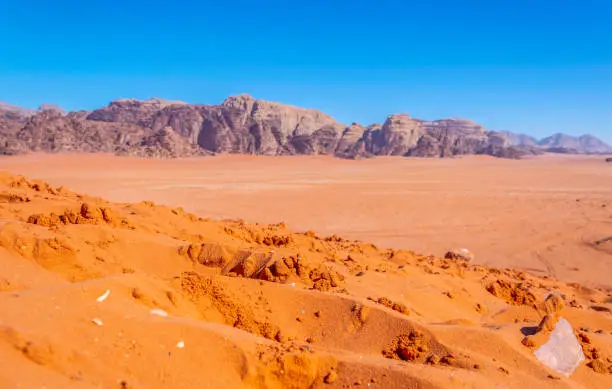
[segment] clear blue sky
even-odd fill
[[[468,116],[492,130],[509,130],[541,136],[556,132],[575,134],[592,133],[612,143],[612,6],[609,0],[556,1],[548,0],[477,1],[337,0],[232,0],[226,1],[90,0],[0,0],[0,101],[33,108],[44,102],[53,102],[67,109],[93,109],[121,97],[178,99],[192,103],[218,103],[230,94],[247,93],[259,98],[323,110],[346,124],[355,121],[366,124],[383,121],[388,114],[402,112],[426,119]]]

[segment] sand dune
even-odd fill
[[[290,172],[298,160],[277,159],[265,174],[256,167],[261,160],[247,158],[173,162],[137,161],[114,175],[95,165],[111,161],[105,157],[43,157],[37,159],[5,160],[8,171],[38,169],[40,175],[47,174],[54,185],[7,174],[0,177],[0,354],[5,366],[0,371],[0,388],[100,388],[336,388],[359,387],[402,388],[603,388],[612,387],[612,293],[606,290],[544,278],[517,270],[498,270],[457,259],[443,259],[309,231],[296,234],[283,223],[255,225],[238,220],[219,221],[153,202],[116,203],[56,186],[72,174],[70,188],[91,185],[87,192],[120,197],[157,195],[174,204],[191,197],[185,208],[202,211],[209,207],[230,214],[248,209],[244,191],[178,195],[183,191],[142,189],[182,182],[210,182],[215,175],[224,184],[273,177],[276,181],[309,180],[309,172]],[[464,238],[481,229],[484,239],[491,236],[484,227],[503,221],[495,213],[475,215],[472,224],[461,223],[467,211],[460,208],[478,193],[485,210],[496,205],[508,216],[527,203],[500,200],[508,184],[486,167],[490,160],[455,161],[458,165],[481,163],[491,189],[487,198],[484,185],[444,172],[447,162],[410,162],[430,165],[450,192],[431,199],[435,184],[407,185],[408,175],[397,182],[419,194],[416,202],[441,213],[454,203],[458,214],[447,214],[445,223],[428,220],[429,228],[455,229]],[[328,220],[333,229],[350,220],[349,207],[370,190],[399,190],[388,175],[388,186],[341,183],[341,170],[371,169],[370,174],[386,165],[385,160],[367,165],[347,162],[324,169],[330,159],[315,159],[310,169],[323,171],[324,187],[318,189],[306,181],[307,188],[268,196],[266,220],[296,204],[305,226],[339,204]],[[606,194],[605,184],[591,178],[602,174],[590,160],[567,163],[565,170],[575,177],[573,188],[593,188],[576,196],[561,193],[557,203],[568,215],[545,207],[544,200],[528,209],[558,218],[532,225],[515,214],[514,228],[523,220],[533,233],[550,236],[548,243],[558,241],[557,223],[581,215],[596,221],[595,206]],[[587,360],[568,378],[548,369],[534,358],[533,351],[546,340],[547,329],[525,338],[546,316],[556,320],[559,314],[571,322],[580,338]],[[378,231],[367,215],[390,215],[394,204],[418,211],[414,198],[397,198],[362,204],[360,210],[368,210],[353,234]],[[381,242],[393,242],[384,234],[396,234],[404,239],[399,216],[379,237]],[[562,308],[541,304],[553,292],[563,293]],[[235,176],[228,176],[232,166],[255,162],[248,173],[237,168]],[[550,173],[549,189],[561,188],[563,179]],[[543,183],[536,184],[536,196],[529,194],[530,201],[545,192]],[[330,199],[307,196],[332,189]],[[403,222],[414,231],[418,217]],[[250,216],[264,215],[264,209],[254,209]],[[565,250],[581,247],[567,242]],[[128,177],[139,178],[134,187]],[[113,159],[119,165],[129,160]],[[132,176],[139,168],[144,174]]]

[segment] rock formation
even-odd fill
[[[595,154],[612,153],[612,147],[606,144],[597,138],[591,135],[583,135],[579,137],[575,137],[568,135],[559,133],[545,138],[538,142],[538,146],[550,152],[566,153]]]
[[[153,158],[172,158],[198,156],[213,155],[205,150],[192,144],[185,138],[181,136],[170,127],[166,127],[148,136],[146,136],[139,142],[132,145],[128,144],[118,147],[115,152],[119,155],[128,155]]]
[[[229,153],[271,155],[332,155],[343,158],[363,158],[379,156],[449,157],[458,155],[483,154],[507,158],[518,158],[524,154],[542,151],[588,153],[601,153],[612,152],[612,148],[594,137],[586,135],[579,138],[557,135],[538,142],[528,136],[488,131],[476,122],[466,119],[450,119],[426,121],[403,114],[390,115],[382,125],[363,126],[355,123],[347,127],[322,112],[256,99],[248,95],[231,96],[218,105],[196,105],[154,98],[144,101],[129,99],[115,100],[106,107],[89,112],[81,111],[67,113],[57,106],[44,103],[37,112],[0,103],[0,155],[12,155],[30,151],[43,152],[99,152],[162,158],[184,157],[217,153]]]

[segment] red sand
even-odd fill
[[[285,224],[255,225],[239,221],[218,221],[138,199],[165,197],[167,203],[191,199],[191,209],[247,213],[249,218],[297,220],[291,223],[304,229],[318,221],[355,221],[384,231],[376,239],[388,240],[387,223],[376,224],[396,206],[395,226],[407,242],[419,238],[398,228],[416,232],[415,224],[429,225],[432,246],[439,238],[433,228],[437,225],[449,238],[455,230],[483,260],[484,239],[510,230],[513,234],[495,248],[510,249],[514,238],[547,233],[553,254],[590,248],[562,238],[597,230],[586,219],[600,227],[603,236],[609,226],[602,203],[609,191],[594,178],[609,175],[593,159],[504,161],[481,158],[447,161],[415,160],[339,161],[326,158],[301,159],[215,158],[191,161],[147,161],[94,156],[32,157],[2,160],[7,170],[29,172],[36,177],[47,175],[54,185],[0,173],[0,308],[0,388],[347,388],[352,387],[430,389],[463,388],[612,388],[612,292],[545,278],[515,270],[498,270],[457,259],[449,260],[347,240],[320,232],[293,233]],[[567,318],[578,334],[587,359],[569,379],[550,370],[535,359],[533,350],[547,340],[547,330],[560,317]],[[574,258],[567,254],[550,263],[572,260],[582,269],[573,273],[606,279],[590,261],[609,261],[609,253],[596,251],[600,256]],[[61,183],[86,192],[137,202],[119,204],[56,187]],[[563,293],[564,301],[543,301],[553,292]],[[353,234],[368,234],[355,223],[345,228]],[[182,183],[213,186],[195,189],[175,188]],[[397,161],[396,178],[383,171]],[[524,333],[535,331],[542,322],[540,333],[526,339]],[[312,183],[317,175],[335,183]],[[499,175],[514,171],[510,184]],[[530,177],[533,186],[514,186]],[[122,165],[129,166],[114,174],[107,170]],[[511,266],[500,253],[498,265]],[[393,191],[397,196],[367,194]],[[351,205],[363,214],[349,213]],[[427,170],[429,179],[416,177]],[[436,223],[433,213],[445,221]],[[564,177],[572,182],[562,187]]]
[[[601,157],[551,156],[516,161],[482,157],[469,157],[458,159],[423,159],[381,158],[353,161],[321,157],[268,157],[228,156],[182,160],[152,160],[93,155],[35,155],[1,159],[0,168],[115,201],[130,202],[145,200],[181,207],[202,216],[217,218],[238,218],[253,222],[273,223],[283,220],[292,230],[302,231],[309,230],[372,242],[378,245],[440,255],[452,248],[467,248],[475,254],[477,264],[524,269],[534,273],[592,285],[612,286],[612,248],[604,245],[595,248],[593,242],[612,235],[612,169]]]

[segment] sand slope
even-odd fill
[[[476,254],[476,263],[498,267],[510,267],[594,286],[612,286],[612,243],[595,248],[593,241],[612,235],[612,167],[599,156],[550,156],[518,161],[497,159],[485,156],[454,159],[426,159],[378,158],[370,160],[348,161],[325,157],[277,157],[222,156],[211,158],[163,161],[92,155],[32,155],[1,160],[4,169],[114,201],[131,202],[150,200],[163,204],[182,207],[198,215],[217,218],[239,218],[252,222],[274,223],[283,219],[292,230],[303,231],[310,229],[326,235],[338,234],[348,238],[369,241],[381,246],[407,249],[440,256],[450,248],[466,247]]]
[[[0,357],[5,361],[0,372],[0,388],[169,388],[335,388],[358,387],[403,388],[604,388],[612,387],[612,294],[603,290],[541,278],[514,270],[498,270],[457,260],[442,259],[329,236],[292,232],[283,224],[255,225],[236,220],[218,221],[200,218],[183,210],[149,203],[121,204],[75,193],[40,182],[6,174],[0,177]],[[541,303],[550,292],[563,292],[567,306],[561,313],[579,332],[589,362],[597,361],[592,368],[583,363],[569,379],[552,372],[535,360],[532,347],[521,345],[525,333],[537,326],[544,314]],[[153,309],[166,311],[167,317],[153,313]]]

